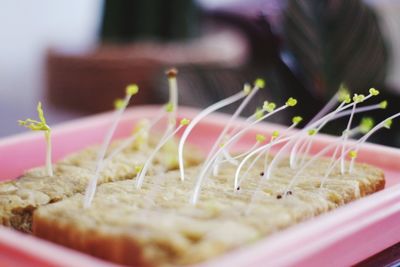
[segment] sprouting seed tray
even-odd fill
[[[212,266],[228,267],[235,266],[346,266],[356,263],[400,241],[400,150],[367,143],[361,148],[357,160],[376,166],[384,170],[386,181],[386,189],[348,204],[335,210],[286,229],[255,243],[227,253],[208,262],[196,265],[201,267]],[[110,263],[84,254],[4,227],[0,227],[0,266],[116,266]],[[0,180],[15,179],[28,169],[44,164],[45,141],[41,133],[27,133],[0,139]],[[72,121],[52,128],[53,157],[55,161],[69,154],[91,145],[101,143],[105,133],[110,124],[111,112]],[[204,119],[194,130],[188,140],[206,151],[218,135],[229,117],[223,114],[214,114]],[[131,134],[132,126],[138,119],[155,117],[160,111],[160,106],[142,106],[128,109],[125,113],[114,136],[115,139]],[[284,128],[282,126],[269,123],[261,123],[254,127],[240,140],[238,149],[254,144],[254,134],[259,133],[269,135],[275,130]],[[334,141],[335,137],[319,134],[315,139],[314,152]],[[195,109],[179,107],[179,117],[193,118],[199,111]],[[235,123],[240,127],[245,125],[244,120],[238,119]]]

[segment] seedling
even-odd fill
[[[132,96],[138,93],[139,87],[135,84],[131,84],[126,87],[126,94],[124,99],[119,100],[119,99],[115,101],[115,110],[114,115],[112,119],[112,124],[107,133],[104,139],[101,147],[99,151],[98,151],[96,168],[94,173],[90,180],[85,192],[84,201],[84,207],[89,208],[96,192],[97,182],[99,178],[101,172],[104,167],[104,160],[105,156],[113,135],[119,122],[121,117],[127,106]]]
[[[254,150],[247,154],[245,158],[241,161],[235,173],[234,191],[235,190],[240,187],[241,181],[247,178],[248,173],[263,154],[265,155],[264,168],[263,173],[262,171],[263,177],[265,171],[267,167],[267,160],[269,156],[269,151],[272,146],[286,142],[294,136],[286,136],[291,130],[299,124],[302,120],[301,116],[297,116],[292,119],[292,125],[285,130],[281,133],[277,131],[273,131],[271,137],[270,142]],[[251,159],[255,154],[256,156],[249,165],[247,169],[243,175],[241,175],[241,171],[247,162],[247,161]]]
[[[52,161],[52,157],[51,136],[51,129],[48,125],[44,116],[44,112],[43,111],[41,102],[39,102],[37,106],[37,111],[39,119],[39,121],[35,120],[29,118],[25,120],[20,120],[18,121],[19,125],[23,126],[33,131],[43,131],[44,133],[46,145],[46,171],[48,176],[53,176]]]
[[[169,135],[163,137],[160,141],[156,147],[149,156],[144,164],[142,169],[141,170],[137,175],[136,182],[136,186],[139,190],[140,189],[143,183],[144,178],[148,170],[151,166],[153,160],[155,156],[164,145],[183,127],[188,125],[190,121],[185,118],[180,121],[180,122],[179,126],[174,129]]]
[[[289,98],[284,105],[276,109],[269,110],[272,112],[269,112],[260,118],[249,124],[230,138],[224,145],[224,146],[219,148],[214,154],[209,153],[209,154],[205,162],[200,169],[200,172],[196,180],[196,185],[193,194],[191,198],[191,202],[194,206],[196,204],[200,193],[202,183],[204,179],[215,160],[220,154],[223,150],[228,148],[232,144],[238,140],[239,138],[256,124],[261,121],[289,107],[293,107],[297,104],[297,100],[293,98]],[[264,109],[271,107],[270,103],[263,106]]]
[[[189,135],[195,126],[204,118],[208,115],[215,111],[238,101],[243,98],[247,97],[246,98],[239,107],[234,114],[233,114],[214,144],[213,147],[209,153],[209,156],[214,153],[214,151],[220,143],[222,139],[226,133],[229,129],[230,125],[234,120],[241,112],[245,106],[251,99],[261,87],[258,87],[264,84],[259,78],[255,83],[253,90],[251,89],[250,85],[246,84],[244,85],[243,90],[208,107],[199,113],[192,121],[188,126],[182,135],[178,147],[178,156],[180,172],[181,179],[183,182],[185,178],[183,154],[184,150],[184,145]]]

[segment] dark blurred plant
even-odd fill
[[[127,42],[139,40],[153,40],[162,41],[183,40],[191,38],[199,34],[199,10],[195,2],[191,0],[171,0],[167,1],[153,0],[105,0],[103,12],[103,18],[101,30],[101,40],[108,42]]]
[[[357,91],[377,85],[382,85],[384,80],[387,66],[388,55],[383,37],[379,27],[377,19],[372,9],[360,0],[289,0],[284,15],[284,24],[285,36],[289,50],[297,61],[302,75],[306,80],[307,86],[313,88],[315,93],[321,97],[332,95],[341,82],[345,82],[349,87]]]

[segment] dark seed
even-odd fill
[[[264,176],[264,172],[262,172],[261,171],[260,176]]]
[[[277,195],[277,199],[281,199],[283,197],[281,195]]]
[[[239,186],[235,189],[239,191],[240,190],[240,186]]]
[[[289,191],[285,194],[289,195],[292,195],[292,191]]]

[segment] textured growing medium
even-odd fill
[[[24,232],[30,232],[32,211],[40,206],[59,201],[72,196],[77,193],[83,192],[92,175],[96,162],[98,147],[92,147],[76,153],[60,161],[53,166],[54,174],[52,177],[48,176],[45,167],[30,170],[16,180],[0,183],[0,224],[13,227]],[[128,147],[109,161],[103,170],[99,179],[99,184],[134,178],[137,172],[136,166],[144,163],[146,159],[146,154],[150,153],[156,144],[157,136],[152,136],[149,141],[149,147],[145,150],[138,150],[134,144]],[[168,161],[166,155],[176,154],[177,148],[176,140],[173,140],[170,147],[162,149],[154,159],[153,166],[149,172],[151,174],[160,167],[169,170],[178,168],[176,161]],[[188,147],[188,152],[184,162],[189,166],[198,164],[201,160],[202,156],[197,150],[192,147]],[[124,140],[112,142],[110,151],[119,146]]]
[[[166,174],[157,185],[160,189],[153,193],[155,179],[146,179],[141,190],[135,189],[135,180],[129,180],[101,185],[90,209],[82,209],[82,195],[77,195],[66,200],[39,208],[34,214],[33,229],[36,235],[105,259],[124,264],[139,266],[182,265],[204,261],[239,246],[253,242],[276,231],[335,208],[350,201],[384,188],[383,173],[376,168],[362,164],[356,164],[353,174],[340,175],[340,168],[336,168],[326,182],[324,187],[320,189],[320,178],[329,164],[330,160],[321,160],[304,174],[292,189],[292,194],[284,196],[283,192],[295,171],[290,168],[287,159],[280,163],[274,177],[258,188],[259,172],[263,167],[263,159],[251,172],[248,179],[243,182],[238,192],[233,192],[232,187],[235,168],[223,166],[219,175],[205,183],[203,193],[197,205],[193,206],[186,202],[194,185],[197,170],[193,168],[187,169],[187,179],[182,182],[177,171]]]

